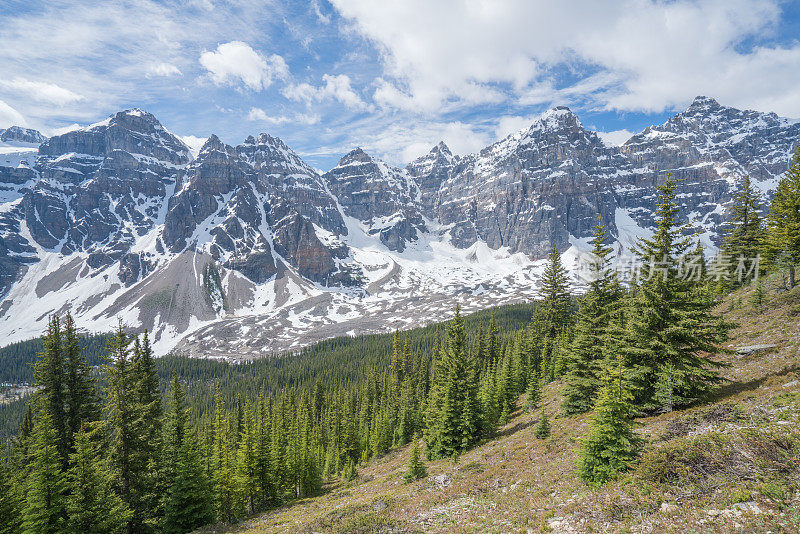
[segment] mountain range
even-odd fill
[[[80,327],[106,332],[121,322],[136,330],[150,329],[157,353],[176,351],[202,357],[246,359],[300,347],[325,338],[416,326],[445,317],[457,301],[467,310],[534,298],[545,255],[555,245],[573,268],[599,219],[606,225],[619,253],[652,230],[657,187],[670,172],[677,179],[681,218],[711,251],[719,244],[732,198],[746,174],[768,199],[800,138],[800,121],[723,106],[711,98],[697,97],[688,109],[631,137],[622,146],[608,146],[566,107],[553,108],[521,130],[473,154],[458,156],[443,143],[401,169],[356,148],[342,157],[337,166],[323,174],[315,170],[281,140],[264,133],[231,147],[212,134],[196,157],[152,115],[139,109],[123,110],[98,123],[49,138],[17,126],[0,131],[0,337],[7,343],[41,334],[49,313],[71,311]]]

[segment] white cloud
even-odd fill
[[[16,125],[21,126],[26,126],[27,122],[21,113],[2,100],[0,100],[0,128],[5,128]]]
[[[508,136],[530,126],[534,120],[534,117],[511,116],[503,116],[498,121],[495,130],[496,139],[503,139]]]
[[[782,3],[778,0],[615,0],[601,3],[594,0],[494,0],[490,2],[463,0],[385,2],[378,4],[370,0],[331,0],[356,31],[375,43],[382,56],[384,74],[378,82],[374,100],[384,106],[435,113],[445,107],[499,102],[505,95],[524,105],[579,102],[590,108],[646,111],[660,111],[686,105],[696,94],[708,94],[737,107],[773,110],[783,115],[800,116],[800,99],[796,98],[796,87],[800,86],[800,45],[796,40],[784,47],[758,43],[778,32]],[[565,71],[579,79],[566,89],[555,85]]]
[[[367,110],[371,107],[364,102],[358,94],[353,90],[349,76],[345,75],[336,75],[324,74],[322,78],[325,85],[317,87],[311,85],[307,83],[296,84],[285,87],[281,92],[286,98],[297,101],[304,101],[308,103],[329,100],[337,101],[343,104],[349,109],[362,110]]]
[[[266,113],[263,109],[254,107],[248,112],[247,119],[250,121],[257,121],[266,122],[270,124],[279,125],[290,123],[302,124],[305,125],[311,125],[319,123],[321,119],[319,115],[313,114],[297,114],[292,117],[289,117],[284,115],[276,116],[272,116]]]
[[[319,2],[318,0],[312,0],[311,7],[314,13],[317,18],[321,23],[326,25],[330,24],[331,20],[330,15],[326,15],[322,13]]]
[[[0,80],[0,87],[21,94],[28,96],[38,101],[53,104],[60,106],[83,100],[83,96],[52,83],[33,81],[20,77],[16,77],[11,80]]]
[[[67,133],[71,131],[79,130],[84,127],[78,123],[74,123],[69,125],[61,127],[51,129],[49,132],[50,136],[54,136],[61,135]]]
[[[605,132],[597,131],[596,133],[607,146],[620,146],[633,136],[635,133],[626,129],[615,130],[616,131]]]
[[[369,151],[373,151],[379,156],[394,164],[405,164],[429,152],[438,142],[443,140],[455,154],[465,154],[474,152],[479,150],[491,142],[491,137],[485,132],[477,130],[470,125],[456,121],[443,123],[433,122],[422,122],[408,125],[404,124],[395,124],[388,127],[383,127],[371,132],[369,136],[362,135],[359,144]]]
[[[178,76],[183,75],[181,71],[178,67],[174,65],[169,63],[161,62],[162,63],[152,64],[148,67],[147,72],[148,77],[156,76],[167,77],[174,76]]]
[[[290,75],[288,66],[282,57],[276,54],[266,57],[254,50],[244,42],[238,41],[232,41],[218,45],[216,51],[204,51],[201,55],[199,60],[201,64],[208,72],[213,82],[219,85],[235,85],[240,82],[249,88],[256,91],[265,89],[271,85],[274,79],[286,79]]]

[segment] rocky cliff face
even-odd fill
[[[545,113],[532,126],[463,159],[450,169],[438,192],[435,212],[442,223],[453,225],[452,237],[460,247],[482,239],[492,248],[505,247],[543,258],[552,244],[561,249],[589,236],[598,219],[608,226],[612,234],[629,244],[639,232],[628,232],[633,225],[637,230],[651,227],[657,187],[669,173],[680,180],[677,193],[681,203],[681,219],[699,230],[708,245],[720,244],[719,226],[742,178],[748,173],[766,194],[775,186],[777,176],[785,171],[792,146],[800,136],[800,123],[768,114],[723,107],[710,98],[698,97],[688,110],[631,138],[621,147],[606,147],[594,132],[586,130],[570,110],[561,106]]]
[[[365,224],[370,235],[377,234],[382,242],[391,250],[403,252],[407,242],[416,240],[420,232],[426,231],[421,212],[421,189],[408,173],[373,158],[358,147],[346,155],[339,161],[338,165],[323,176],[330,190],[338,200],[345,214],[356,219]]]
[[[554,243],[572,262],[599,218],[625,248],[652,228],[656,189],[669,172],[679,179],[680,218],[699,232],[707,245],[718,244],[726,210],[742,178],[748,173],[766,196],[774,189],[800,136],[800,123],[771,114],[731,109],[700,96],[683,112],[634,136],[620,147],[608,147],[566,107],[550,109],[530,126],[473,154],[455,157],[443,142],[401,170],[356,149],[345,155],[336,167],[321,176],[280,140],[263,133],[232,147],[212,135],[194,160],[185,145],[150,114],[140,110],[125,110],[89,127],[31,144],[36,134],[17,129],[0,133],[11,140],[0,149],[0,238],[0,338],[11,341],[39,335],[49,313],[70,309],[87,329],[108,330],[121,318],[136,329],[151,329],[159,352],[177,348],[201,355],[251,357],[337,335],[372,332],[443,318],[457,301],[467,310],[534,296],[543,258]]]
[[[13,142],[38,145],[46,141],[48,139],[38,131],[33,129],[24,128],[19,126],[13,126],[6,129],[0,129],[0,142],[7,143]]]

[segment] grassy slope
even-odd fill
[[[598,489],[588,488],[574,476],[579,438],[587,428],[587,416],[565,417],[559,415],[559,382],[547,386],[543,400],[553,427],[552,437],[542,442],[533,437],[533,414],[518,412],[497,437],[453,461],[428,462],[429,478],[406,486],[400,481],[409,452],[407,446],[361,468],[358,479],[349,485],[336,481],[326,485],[321,495],[299,501],[241,523],[230,532],[253,534],[264,532],[413,532],[424,531],[447,532],[729,532],[800,532],[800,299],[800,287],[790,293],[772,294],[760,314],[751,309],[748,289],[739,291],[720,304],[720,312],[741,325],[732,332],[731,347],[766,343],[778,345],[775,349],[743,357],[725,356],[731,365],[725,372],[730,381],[711,402],[685,410],[640,420],[640,432],[650,442],[638,467],[620,480]]]

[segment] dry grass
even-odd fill
[[[559,414],[559,383],[550,384],[544,391],[545,406],[554,428],[550,438],[542,442],[533,436],[534,414],[517,412],[497,438],[479,446],[457,460],[428,462],[429,478],[405,486],[401,478],[409,452],[407,446],[361,468],[358,479],[349,485],[337,481],[327,485],[319,496],[298,501],[246,521],[228,530],[235,533],[300,532],[800,532],[800,371],[800,287],[791,292],[776,293],[771,287],[766,306],[757,312],[750,307],[750,288],[739,290],[720,304],[719,311],[740,326],[732,332],[730,347],[758,344],[776,344],[776,348],[749,356],[725,356],[731,365],[725,372],[730,382],[719,390],[712,402],[689,409],[640,420],[640,433],[649,441],[639,466],[622,479],[593,490],[575,477],[579,437],[586,432],[587,416],[564,417]]]

